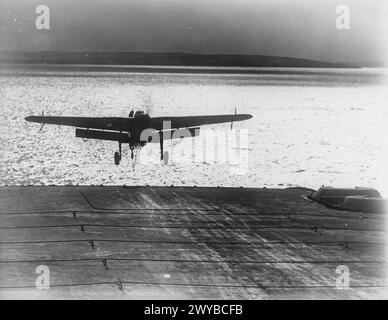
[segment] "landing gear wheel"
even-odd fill
[[[121,157],[119,152],[115,152],[114,157],[114,161],[116,165],[119,165],[120,163]]]
[[[168,165],[169,159],[169,155],[168,151],[165,151],[163,155],[163,163],[164,165]]]

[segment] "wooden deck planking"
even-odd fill
[[[78,242],[56,242],[5,244],[0,245],[0,255],[1,261],[22,261],[59,259],[135,259],[156,261],[161,260],[185,261],[236,262],[242,263],[283,262],[314,262],[318,263],[329,262],[343,263],[344,261],[385,262],[385,260],[381,255],[382,251],[381,247],[366,247],[362,245],[354,244],[349,248],[337,244],[331,245],[322,245],[318,244],[312,245],[292,244],[288,245],[282,244],[255,245],[235,244],[171,243],[159,243],[157,246],[153,243],[113,242],[93,241],[93,246],[88,240]],[[298,256],[294,255],[297,250]]]
[[[311,203],[301,197],[308,192],[302,189],[187,188],[164,187],[0,187],[0,297],[45,298],[258,298],[295,298],[295,291],[303,298],[353,298],[386,297],[386,220],[384,215],[377,215],[334,211]],[[35,267],[41,264],[50,266],[51,290],[36,290],[35,285]],[[347,265],[351,272],[351,289],[341,291],[335,287],[337,265]],[[122,291],[116,281],[121,282]]]

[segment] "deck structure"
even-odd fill
[[[387,222],[384,214],[366,214],[332,210],[306,200],[302,196],[309,192],[304,189],[201,188],[197,187],[152,187],[44,186],[38,187],[0,187],[0,299],[177,299],[340,299],[387,298]],[[50,289],[36,289],[37,266],[47,266],[50,273]],[[349,270],[349,288],[340,285],[344,271]]]

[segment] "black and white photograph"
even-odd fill
[[[148,300],[141,312],[146,316],[211,315],[244,316],[244,305],[232,301],[265,300],[388,300],[388,147],[388,2],[380,0],[82,0],[0,0],[0,300]],[[184,307],[162,304],[162,300],[204,301]]]

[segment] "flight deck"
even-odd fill
[[[0,187],[0,299],[215,299],[337,299],[388,298],[386,242],[387,222],[384,214],[370,214],[332,210],[303,198],[309,190],[301,188],[280,189],[178,187],[74,186]],[[49,270],[49,289],[38,289],[42,270]]]

